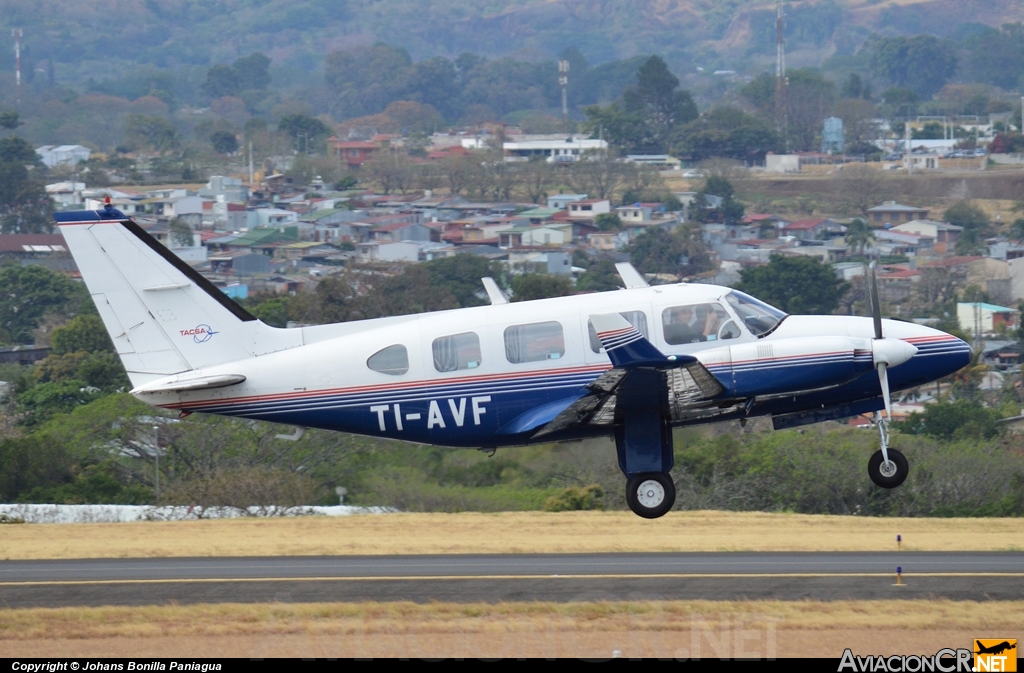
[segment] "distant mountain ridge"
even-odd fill
[[[695,62],[716,66],[750,58],[763,59],[773,55],[774,2],[770,0],[457,0],[429,3],[393,0],[0,0],[0,37],[7,39],[10,27],[25,29],[26,58],[32,63],[49,59],[71,65],[117,61],[166,67],[223,63],[257,50],[268,54],[277,62],[307,69],[321,67],[323,55],[334,49],[383,41],[407,49],[416,61],[438,55],[452,57],[467,51],[494,57],[509,55],[525,60],[549,58],[574,45],[593,63],[648,53],[662,53],[670,63]],[[808,60],[854,49],[871,32],[948,34],[967,21],[996,26],[1024,18],[1024,0],[809,0],[787,3],[789,47],[795,52],[806,51]],[[0,66],[13,61],[12,49],[2,50]]]

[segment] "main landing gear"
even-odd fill
[[[869,476],[876,485],[885,488],[894,488],[900,486],[906,479],[909,469],[909,464],[906,458],[899,450],[888,448],[889,436],[888,420],[876,411],[875,418],[875,423],[879,431],[881,448],[871,456],[868,465]]]
[[[674,483],[669,474],[661,472],[635,474],[627,479],[626,492],[626,500],[631,510],[639,516],[650,519],[661,517],[673,507],[675,499],[675,490]]]
[[[625,378],[620,386],[618,407],[619,423],[615,431],[616,448],[620,468],[627,477],[626,500],[631,510],[639,516],[650,519],[661,517],[673,508],[676,494],[673,480],[669,474],[674,462],[671,425],[663,407],[665,383],[661,372],[654,370],[638,370]]]

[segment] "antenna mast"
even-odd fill
[[[569,61],[562,58],[559,62],[559,83],[561,87],[563,123],[563,130],[567,135],[569,132],[568,110],[567,103],[567,89],[569,66]]]
[[[786,137],[786,108],[785,103],[786,73],[784,43],[784,16],[782,0],[777,0],[776,33],[777,42],[775,95],[776,117],[777,128],[784,138]],[[786,139],[786,148],[788,152],[788,139]]]
[[[20,109],[21,95],[21,47],[22,29],[16,28],[11,31],[12,36],[15,41],[16,81],[16,103]]]

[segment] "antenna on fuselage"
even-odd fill
[[[491,304],[492,305],[508,304],[509,302],[508,298],[501,290],[492,277],[482,277],[482,282]]]
[[[626,289],[643,288],[649,287],[649,285],[642,275],[629,263],[615,263],[615,268],[623,281]]]

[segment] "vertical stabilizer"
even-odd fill
[[[120,212],[109,207],[105,210],[56,213],[55,217],[109,334],[134,386],[138,387],[161,377],[247,358],[302,344],[301,330],[281,330],[264,325]]]

